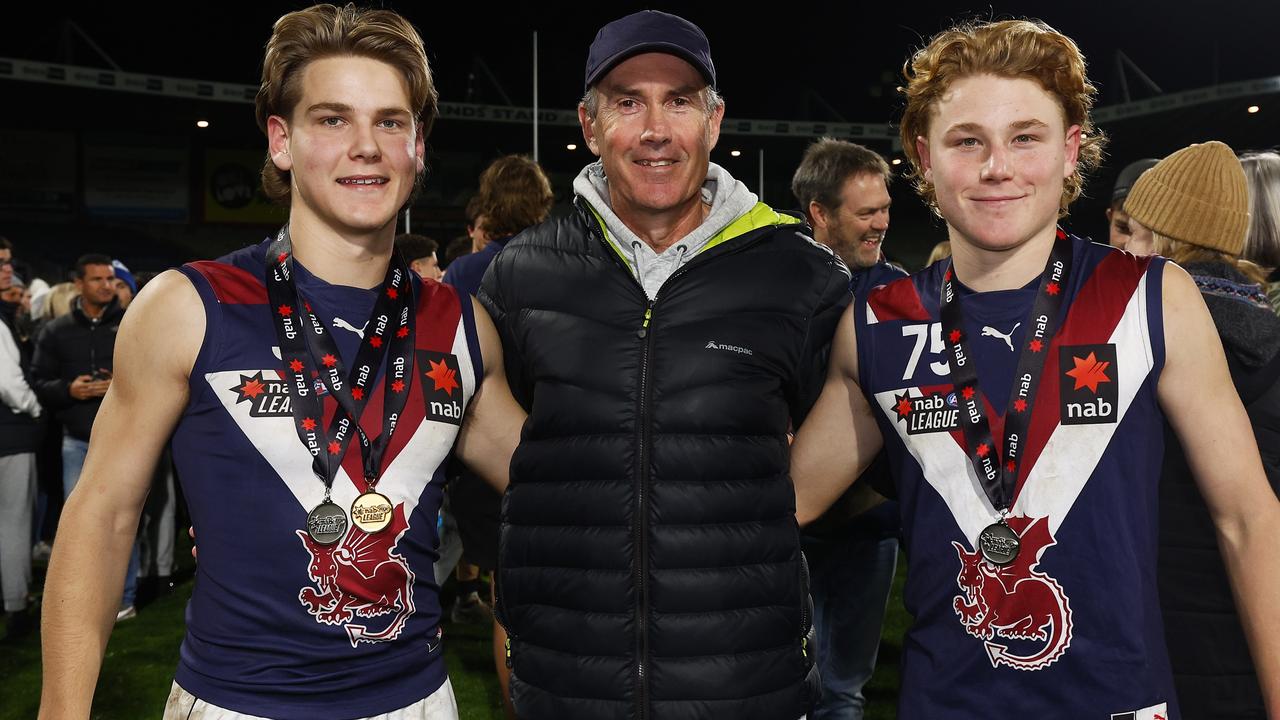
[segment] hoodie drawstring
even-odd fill
[[[633,264],[634,264],[637,278],[643,283],[645,275],[642,266],[642,256],[644,255],[640,240],[634,240],[631,244]]]

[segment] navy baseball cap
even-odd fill
[[[707,38],[698,26],[678,16],[659,11],[648,10],[635,13],[611,22],[600,29],[590,47],[587,62],[584,89],[589,89],[616,65],[635,55],[647,52],[659,52],[678,56],[696,68],[711,87],[716,88],[716,78]]]
[[[1126,166],[1120,173],[1114,185],[1111,202],[1114,204],[1125,199],[1138,179],[1144,172],[1157,164],[1159,160],[1152,158],[1148,158],[1135,161]]]

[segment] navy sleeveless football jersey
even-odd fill
[[[904,640],[900,716],[905,720],[1031,717],[1172,720],[1177,712],[1156,592],[1157,490],[1163,444],[1163,425],[1156,390],[1164,355],[1161,297],[1162,259],[1142,258],[1060,234],[1072,246],[1072,272],[1065,285],[1046,290],[1065,293],[1059,332],[1051,339],[1045,335],[1045,317],[1029,318],[1040,278],[1021,289],[982,293],[959,289],[968,345],[996,442],[1003,458],[1003,419],[1021,351],[1048,353],[1026,433],[1018,439],[1022,459],[1008,525],[1021,537],[1019,558],[1003,569],[980,559],[976,536],[999,518],[964,450],[962,407],[955,396],[939,318],[939,295],[947,260],[876,290],[854,307],[861,381],[883,435],[898,489],[909,564],[904,600],[915,621]]]
[[[190,263],[182,268],[203,301],[207,330],[189,381],[190,399],[173,437],[173,453],[198,537],[199,559],[176,680],[187,691],[215,705],[248,714],[287,719],[348,718],[380,714],[414,703],[439,688],[446,679],[440,649],[440,608],[432,568],[437,555],[436,521],[444,482],[443,469],[483,369],[470,301],[446,286],[412,277],[416,300],[415,357],[413,369],[380,367],[360,423],[371,439],[381,434],[385,372],[398,373],[393,391],[410,393],[387,448],[377,488],[395,507],[391,526],[368,534],[351,524],[343,540],[327,547],[314,543],[303,530],[308,512],[323,500],[324,484],[312,470],[312,456],[297,435],[284,380],[289,376],[280,355],[263,282],[267,242],[214,261]],[[329,285],[297,266],[297,288],[327,326],[349,368],[366,328],[378,291]],[[346,509],[364,488],[358,439],[349,444],[332,488],[333,502]],[[326,426],[337,405],[317,377],[311,384],[324,401]]]

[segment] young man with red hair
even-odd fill
[[[1156,502],[1163,438],[1161,417],[1167,417],[1182,442],[1214,518],[1272,714],[1280,712],[1280,582],[1273,549],[1280,546],[1280,504],[1266,483],[1247,417],[1231,384],[1220,342],[1196,287],[1183,270],[1158,258],[1139,258],[1067,235],[1056,226],[1100,155],[1102,140],[1088,117],[1094,94],[1075,43],[1040,22],[1008,21],[955,28],[937,36],[905,66],[907,107],[900,127],[920,193],[947,223],[953,257],[854,301],[837,331],[826,389],[795,440],[792,469],[801,523],[815,518],[883,444],[895,475],[909,557],[906,602],[916,620],[904,643],[901,718],[1090,717],[1146,720],[1179,718],[1155,588]]]

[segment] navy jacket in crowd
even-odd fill
[[[34,388],[43,406],[57,414],[69,436],[87,441],[102,398],[75,400],[70,395],[69,388],[73,380],[80,375],[91,375],[100,368],[111,372],[116,334],[124,311],[114,299],[97,319],[88,317],[81,308],[81,300],[77,298],[70,313],[47,323],[37,338],[31,374]]]

